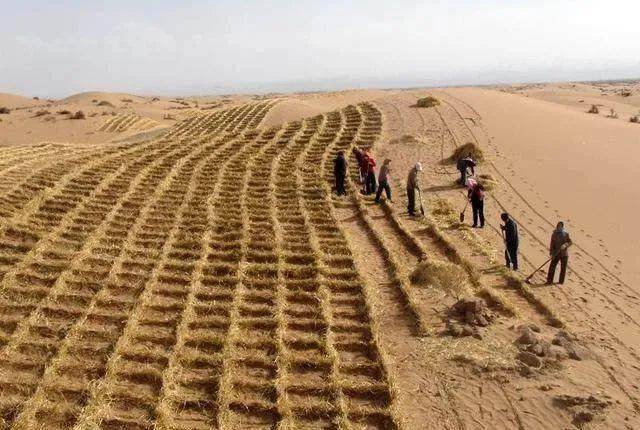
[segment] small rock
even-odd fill
[[[451,335],[455,337],[459,337],[462,335],[463,331],[459,324],[449,324],[448,327],[448,331]]]
[[[531,351],[532,353],[537,355],[538,356],[542,356],[544,355],[544,351],[543,346],[539,343],[532,346]]]
[[[529,323],[527,324],[523,324],[519,326],[518,325],[518,330],[522,332],[523,331],[527,329],[529,329],[534,332],[536,333],[540,333],[541,331],[540,327],[537,325],[533,323]]]
[[[570,358],[579,361],[587,360],[593,357],[592,356],[591,352],[586,348],[580,345],[575,344],[571,344],[564,347],[567,352],[569,357]]]
[[[535,355],[529,352],[525,351],[522,351],[518,354],[517,359],[522,362],[528,366],[535,368],[539,368],[543,365],[542,364],[541,360]]]
[[[475,314],[471,311],[467,310],[464,315],[464,321],[468,324],[474,324],[476,319]]]
[[[524,327],[521,331],[521,336],[515,341],[518,343],[524,345],[529,345],[534,344],[538,342],[538,339],[534,332],[529,328],[528,327]]]

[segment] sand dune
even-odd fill
[[[509,179],[533,200],[533,204],[551,219],[567,220],[572,231],[581,242],[587,242],[590,252],[603,253],[600,244],[586,236],[601,239],[608,249],[603,255],[603,261],[613,270],[615,264],[626,281],[636,284],[640,281],[640,253],[637,245],[640,235],[634,227],[640,194],[637,163],[640,158],[640,127],[627,121],[617,121],[567,109],[557,104],[511,95],[476,89],[455,89],[447,91],[473,106],[481,117],[488,134],[488,141],[499,149],[501,156],[495,159],[495,164],[508,173]]]

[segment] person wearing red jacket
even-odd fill
[[[484,188],[480,183],[476,183],[473,187],[469,189],[468,194],[468,198],[471,203],[472,207],[473,217],[473,226],[474,228],[478,227],[478,223],[479,221],[479,227],[483,228],[485,223],[484,210]]]
[[[365,176],[365,194],[369,195],[376,193],[377,189],[377,185],[376,181],[375,170],[376,163],[374,159],[368,151],[365,151],[364,154]]]

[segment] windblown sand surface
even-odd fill
[[[167,98],[88,92],[54,102],[1,94],[0,103],[12,111],[0,117],[0,391],[0,429],[240,429],[244,428],[479,429],[638,428],[640,368],[639,236],[632,223],[638,197],[635,162],[640,159],[640,126],[627,120],[639,108],[637,83],[598,83],[391,91],[374,90],[289,95]],[[372,150],[380,164],[385,157],[392,160],[393,203],[374,204],[371,197],[358,194],[356,162],[349,158],[349,196],[337,198],[331,193],[333,158],[339,149],[348,153],[355,146]],[[477,173],[490,176],[486,202],[487,227],[475,230],[458,219],[465,202],[454,165],[444,161],[456,148],[470,141],[478,145],[486,156]],[[550,234],[557,220],[565,221],[574,241],[567,284],[544,287],[544,271],[528,286],[522,279],[546,259]],[[498,215],[506,210],[519,222],[521,237],[521,272],[505,271]],[[406,217],[405,177],[414,162],[422,161],[424,217]],[[430,95],[441,101],[435,108],[414,108],[417,98]],[[86,112],[86,120],[71,120],[62,110]],[[590,104],[602,104],[601,115],[586,114]],[[454,294],[467,298],[453,310]],[[607,108],[620,113],[617,119],[605,117]]]

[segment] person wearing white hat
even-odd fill
[[[421,163],[418,162],[409,172],[407,180],[407,186],[408,208],[408,213],[411,217],[415,215],[415,193],[416,189],[420,190],[419,176],[417,175],[423,170]]]

